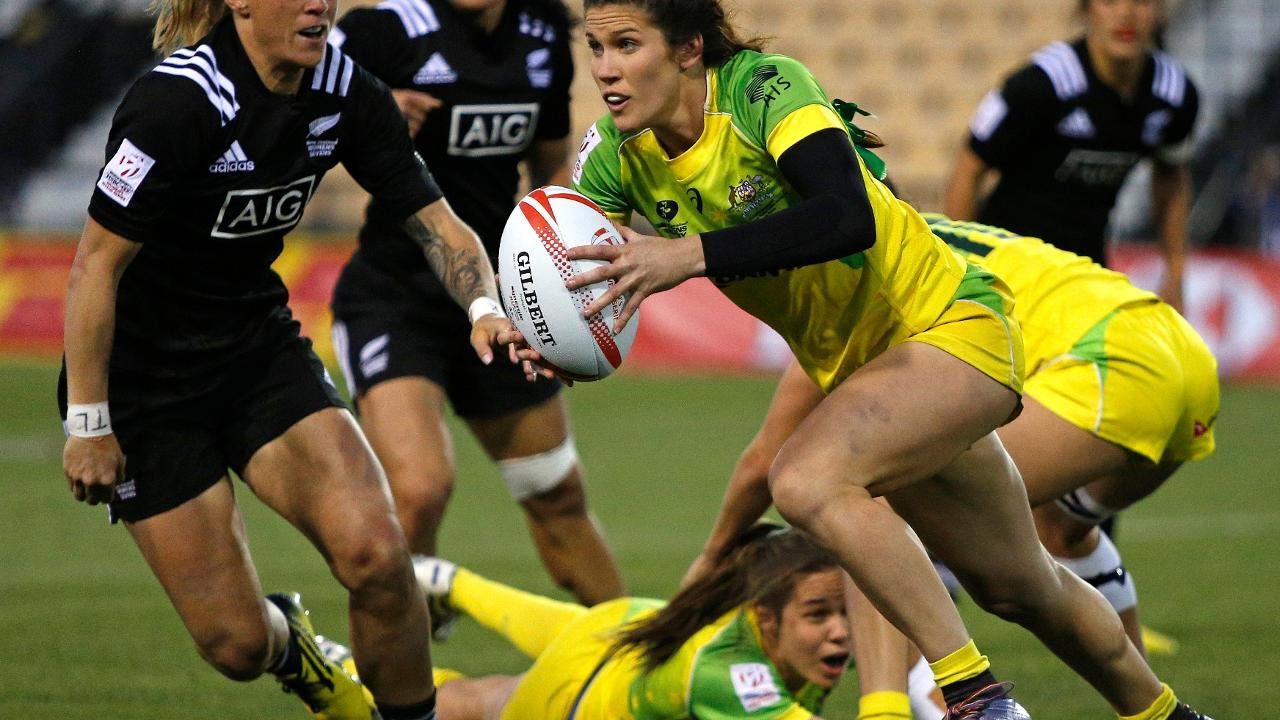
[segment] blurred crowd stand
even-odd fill
[[[1076,0],[798,0],[730,0],[737,25],[747,36],[765,36],[770,49],[797,57],[808,65],[833,97],[851,100],[876,114],[865,123],[888,141],[883,153],[905,199],[923,209],[940,209],[943,188],[977,100],[1045,43],[1080,34]],[[148,0],[3,0],[0,4],[0,203],[0,226],[74,230],[80,225],[92,180],[103,162],[104,142],[113,109],[128,82],[156,61],[149,48]],[[1280,46],[1280,0],[1166,0],[1169,22],[1163,34],[1165,49],[1186,66],[1201,92],[1202,110],[1195,137],[1199,153],[1194,168],[1198,193],[1193,219],[1193,242],[1276,247],[1275,200],[1273,162],[1235,136],[1263,132],[1265,142],[1280,143],[1280,130],[1249,122],[1264,108],[1280,106],[1280,83],[1268,91]],[[362,215],[365,195],[346,174],[335,170],[323,182],[304,219],[304,228],[350,238]],[[1144,172],[1137,172],[1113,216],[1113,234],[1121,238],[1150,238]],[[574,43],[577,71],[573,90],[574,134],[583,132],[603,111],[591,78],[585,43]],[[376,4],[377,0],[341,0],[340,11]]]

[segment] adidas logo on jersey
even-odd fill
[[[414,83],[419,85],[448,84],[455,82],[458,78],[457,74],[448,63],[440,52],[434,52],[416,73],[413,79]]]
[[[1059,134],[1066,137],[1079,138],[1090,138],[1096,136],[1096,130],[1087,113],[1083,108],[1077,108],[1060,122],[1057,127]]]
[[[225,173],[248,172],[255,170],[254,161],[248,159],[238,141],[234,141],[221,158],[209,167],[209,172],[217,174]]]

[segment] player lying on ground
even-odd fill
[[[1015,298],[1013,316],[1023,327],[1028,371],[1022,414],[997,432],[1021,472],[1035,516],[1040,539],[1060,563],[1097,587],[1121,616],[1134,643],[1140,643],[1134,584],[1114,546],[1096,526],[1109,515],[1151,494],[1185,461],[1204,458],[1214,450],[1213,424],[1219,408],[1216,363],[1207,346],[1187,321],[1153,294],[1132,285],[1124,275],[1103,268],[1082,257],[997,228],[925,214],[932,231],[972,262],[1008,279]],[[770,503],[767,475],[774,456],[803,419],[822,401],[822,392],[793,361],[782,378],[763,426],[741,457],[703,557],[713,557],[731,536],[757,519]],[[859,668],[898,667],[902,660],[865,658],[859,644]],[[690,572],[696,576],[701,558]]]
[[[834,560],[798,532],[765,523],[753,525],[731,540],[703,577],[667,602],[629,597],[588,608],[527,593],[489,580],[437,558],[420,558],[416,563],[419,580],[429,595],[445,596],[449,604],[505,637],[535,661],[524,675],[469,678],[438,670],[440,720],[516,720],[710,718],[759,718],[801,720],[817,715],[827,694],[843,676],[851,651],[845,596],[846,577]],[[343,655],[343,647],[326,641],[330,657]]]

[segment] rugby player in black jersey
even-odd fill
[[[451,439],[444,421],[446,403],[465,421],[524,510],[540,557],[554,580],[588,606],[622,595],[623,585],[606,542],[587,510],[582,474],[558,380],[526,381],[517,366],[480,363],[461,338],[468,321],[431,269],[403,238],[404,231],[385,202],[375,197],[369,206],[358,249],[338,280],[333,300],[335,345],[369,440],[386,469],[401,522],[413,552],[436,555],[438,531],[455,481]],[[463,220],[475,228],[495,263],[501,232],[518,193],[521,162],[526,162],[532,184],[568,184],[569,88],[573,72],[569,48],[570,16],[560,0],[389,0],[371,8],[350,10],[335,29],[334,44],[391,87],[414,133],[414,144],[434,171],[444,193]]]
[[[455,216],[408,139],[407,128],[387,88],[327,42],[336,8],[325,0],[160,0],[154,45],[170,55],[133,85],[117,111],[68,287],[64,371],[58,394],[68,435],[63,464],[73,496],[90,504],[109,503],[112,519],[122,520],[184,622],[203,658],[228,677],[243,681],[271,671],[320,718],[433,718],[435,706],[427,639],[428,617],[381,469],[287,307],[287,291],[271,265],[323,174],[339,162],[405,227],[405,236],[382,241],[416,246],[453,300],[471,311],[470,348],[485,362],[494,362],[494,348],[506,343],[512,360],[520,335],[500,311],[490,263],[474,232]],[[365,683],[378,703],[373,709],[348,675],[318,652],[307,615],[294,595],[262,597],[228,471],[233,470],[256,496],[311,540],[350,595],[350,632]]]
[[[1034,54],[1031,62],[1011,75],[1000,89],[989,92],[973,115],[967,144],[961,150],[945,196],[945,213],[956,219],[973,219],[1035,237],[1105,265],[1106,224],[1120,188],[1136,164],[1144,158],[1152,158],[1152,212],[1159,226],[1165,271],[1158,294],[1181,311],[1187,218],[1190,206],[1189,139],[1198,110],[1197,90],[1181,66],[1168,55],[1152,48],[1162,9],[1162,0],[1078,0],[1086,35],[1072,42],[1053,42]],[[990,195],[978,200],[985,177],[994,172],[999,177]]]

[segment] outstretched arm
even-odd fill
[[[507,344],[510,360],[517,362],[516,344],[524,339],[503,312],[498,296],[494,272],[482,243],[472,229],[456,216],[446,199],[440,198],[411,215],[404,223],[404,229],[422,248],[428,264],[454,300],[467,311],[472,324],[471,342],[481,360],[487,364],[493,360],[492,347]]]
[[[733,472],[712,531],[700,554],[691,566],[682,582],[682,586],[689,583],[711,565],[732,539],[744,531],[763,515],[772,502],[768,484],[768,474],[774,458],[781,447],[800,424],[823,398],[821,391],[793,359],[781,378],[761,428],[742,454]]]

